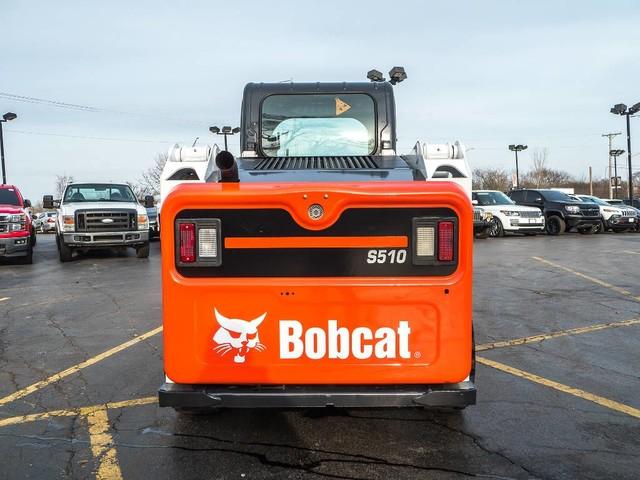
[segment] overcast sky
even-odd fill
[[[506,147],[511,143],[527,143],[530,149],[522,156],[522,171],[531,165],[530,153],[537,148],[548,147],[550,165],[584,177],[590,164],[599,178],[605,175],[608,145],[602,133],[624,131],[624,120],[607,112],[614,103],[640,103],[640,4],[636,1],[470,1],[442,2],[412,1],[304,1],[172,2],[111,0],[107,2],[65,1],[0,2],[0,113],[15,111],[19,119],[4,125],[8,179],[35,201],[53,190],[55,174],[67,173],[79,180],[134,180],[151,164],[156,153],[166,151],[174,142],[213,141],[208,125],[238,125],[243,85],[250,81],[362,81],[371,67],[386,72],[394,65],[405,66],[409,79],[396,87],[399,152],[409,152],[416,140],[435,142],[460,140],[473,149],[468,153],[473,167],[513,168],[513,157]],[[97,108],[89,111],[14,100],[3,94],[18,95]],[[634,118],[631,129],[640,153],[640,120]],[[625,136],[618,136],[614,146],[626,149]],[[639,154],[633,169],[640,168]]]

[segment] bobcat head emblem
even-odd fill
[[[267,347],[260,342],[258,334],[258,327],[266,317],[266,313],[252,320],[248,321],[240,319],[231,319],[227,318],[214,309],[215,318],[220,327],[213,336],[213,341],[219,345],[213,350],[221,356],[223,356],[230,352],[235,354],[233,358],[235,363],[244,363],[247,353],[251,350],[264,351]]]

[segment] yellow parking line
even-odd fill
[[[615,286],[604,281],[580,272],[537,256],[533,256],[532,258],[538,261],[559,269],[561,269],[579,277],[587,280],[594,283],[626,296],[630,297],[634,300],[640,302],[640,296],[635,296],[630,292],[622,288]]]
[[[0,399],[0,406],[11,402],[26,396],[36,391],[101,361],[157,334],[161,332],[163,327],[161,326],[152,330],[108,350],[100,354],[42,380]]]
[[[482,357],[476,357],[477,362],[496,369],[528,380],[562,392],[597,404],[612,410],[640,419],[640,409],[635,408],[591,393],[583,390],[568,386],[522,370]]]
[[[47,420],[53,417],[74,416],[79,415],[80,411],[79,409],[69,409],[65,410],[57,410],[33,414],[19,416],[2,419],[0,419],[0,428],[13,425],[33,422],[43,420]]]
[[[122,480],[122,474],[117,459],[113,438],[109,430],[108,408],[102,407],[97,408],[81,409],[81,413],[85,415],[87,420],[92,454],[98,465],[95,477],[99,480]]]
[[[4,298],[0,298],[0,302],[2,302],[10,299],[10,297],[2,297]]]
[[[541,342],[550,339],[566,336],[583,334],[608,329],[636,325],[640,324],[640,318],[635,318],[627,320],[593,325],[584,327],[580,327],[551,333],[519,338],[506,341],[500,341],[486,344],[476,345],[476,351],[483,351],[525,344]]]
[[[85,407],[52,411],[0,419],[0,427],[33,422],[47,420],[53,417],[77,416],[90,411],[94,411],[102,408],[109,409],[115,409],[139,406],[157,403],[157,397],[151,396],[136,399],[121,401]]]

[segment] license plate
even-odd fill
[[[629,223],[633,223],[635,220],[634,218],[630,218],[628,219]]]

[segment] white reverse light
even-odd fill
[[[421,226],[416,228],[416,255],[420,257],[433,257],[435,249],[435,226]]]
[[[200,228],[198,231],[198,256],[204,258],[216,258],[218,255],[218,245],[217,240],[218,234],[217,229],[213,228]]]

